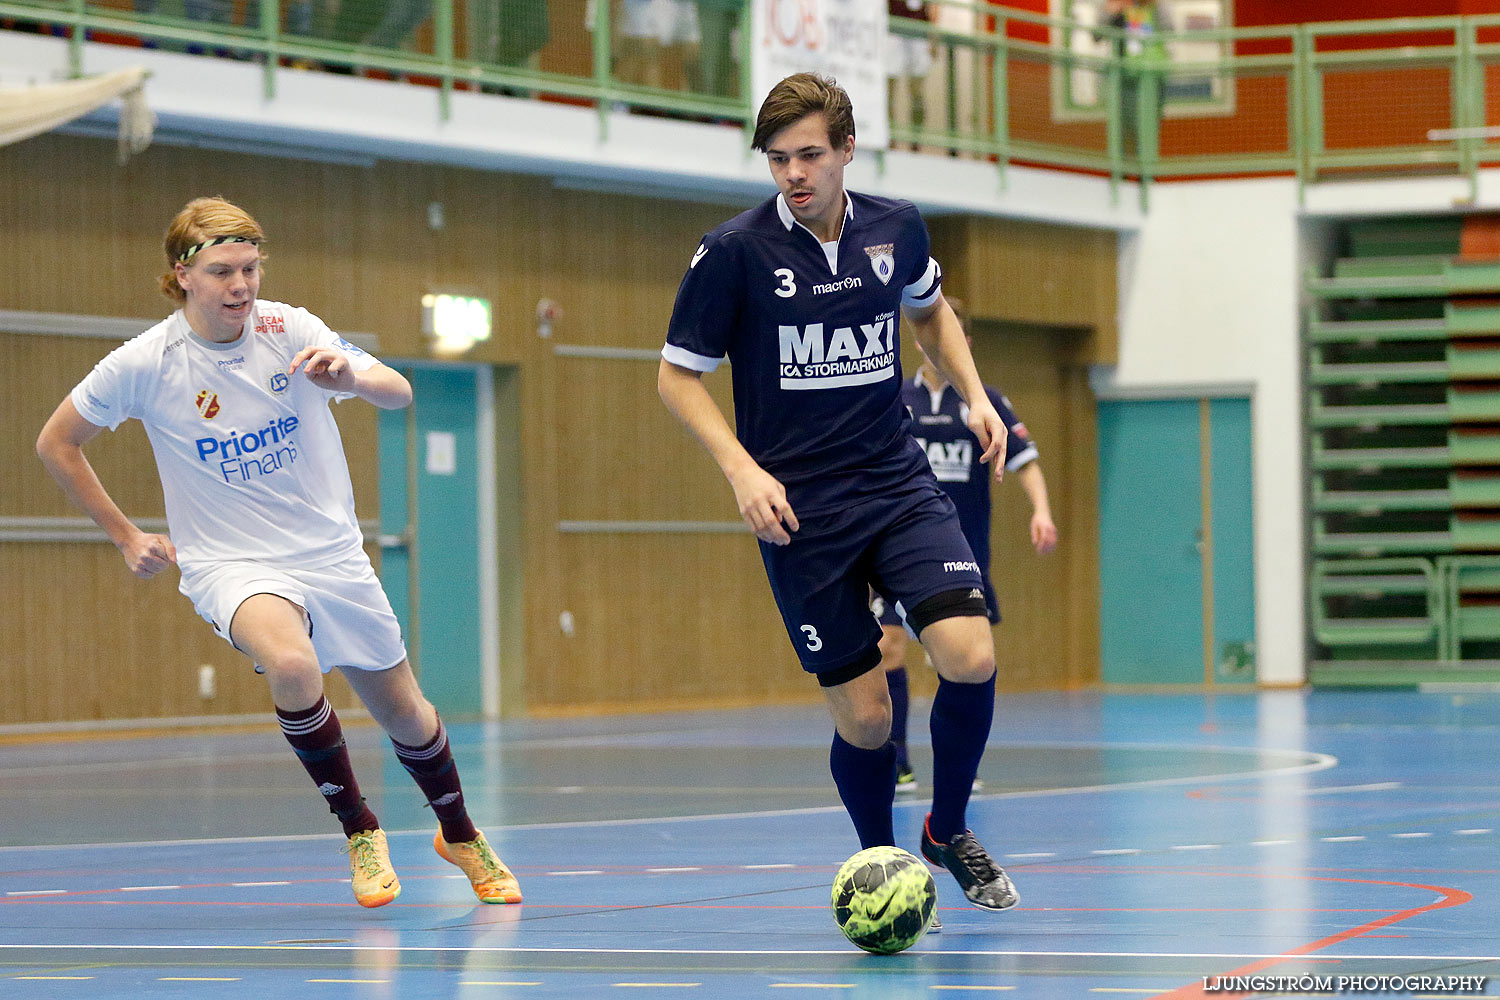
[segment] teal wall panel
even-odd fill
[[[400,535],[404,532],[408,517],[406,431],[408,415],[406,410],[380,410],[378,417],[378,436],[380,515],[380,529],[383,534]],[[401,626],[410,653],[414,638],[411,629],[410,574],[411,560],[407,547],[382,548],[379,577]]]
[[[1212,529],[1214,544],[1214,631],[1217,681],[1228,683],[1255,681],[1253,657],[1255,636],[1253,498],[1251,408],[1249,399],[1212,399],[1211,404],[1212,473]]]
[[[425,695],[445,717],[477,716],[483,711],[480,598],[476,371],[471,367],[396,364],[414,386],[412,411],[384,411],[380,418],[380,479],[382,531],[399,535],[410,522],[416,525],[415,547],[384,549],[381,578],[404,632]],[[443,462],[436,472],[431,466],[432,434],[443,436],[439,444],[451,439],[451,472]],[[415,458],[415,470],[408,469],[408,454]]]
[[[1204,678],[1205,609],[1204,605],[1202,413],[1199,399],[1101,401],[1099,408],[1100,486],[1101,636],[1102,680],[1114,684],[1203,684]],[[1210,400],[1213,636],[1216,683],[1254,682],[1254,597],[1251,414],[1248,399],[1227,398]]]
[[[418,555],[420,592],[420,678],[423,690],[440,712],[449,715],[475,715],[482,712],[479,581],[477,565],[479,545],[475,371],[471,368],[418,367],[412,371],[417,465]],[[452,472],[432,470],[433,435],[451,435],[453,446]]]
[[[1202,681],[1202,562],[1195,545],[1201,516],[1198,401],[1194,400],[1101,401],[1098,409],[1099,431],[1102,680],[1116,684],[1193,683]]]

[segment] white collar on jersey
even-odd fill
[[[942,388],[935,388],[927,384],[923,377],[920,367],[912,380],[914,387],[928,389],[931,405],[931,411],[934,415],[939,412],[944,395],[950,386],[945,384]],[[964,412],[964,420],[967,421],[967,406],[961,402],[961,408]]]
[[[783,194],[778,193],[776,200],[777,211],[780,219],[787,231],[791,231],[795,225],[799,224],[786,201]],[[854,212],[852,199],[846,189],[844,197],[846,207],[845,220],[853,220]]]
[[[944,392],[950,385],[946,384],[940,389],[927,385],[922,375],[922,369],[919,367],[913,378],[913,385],[917,387],[922,387],[926,388],[931,392]]]

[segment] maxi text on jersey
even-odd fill
[[[871,322],[826,329],[825,323],[812,323],[804,326],[778,325],[780,388],[792,390],[822,389],[873,383],[896,375],[896,317],[893,311],[876,315]]]

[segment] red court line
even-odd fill
[[[1272,958],[1264,959],[1218,975],[1220,979],[1238,976],[1247,976],[1295,958],[1309,954],[1424,913],[1459,905],[1472,901],[1473,897],[1469,892],[1454,888],[1408,883],[1322,877],[1314,877],[1310,880],[1340,882],[1420,889],[1440,894],[1442,898],[1426,905],[1393,913],[1381,918],[1299,947]],[[1254,993],[1207,992],[1201,981],[1155,996],[1151,1000],[1188,1000],[1211,997],[1220,1000],[1236,997],[1249,997]]]

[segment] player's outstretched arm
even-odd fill
[[[1058,532],[1052,517],[1046,484],[1039,462],[1031,461],[1017,472],[1017,477],[1031,503],[1033,513],[1030,524],[1030,534],[1032,543],[1039,554],[1044,554],[1053,550],[1058,542]]]
[[[739,512],[759,540],[778,545],[790,544],[791,535],[799,526],[782,484],[758,465],[735,436],[723,414],[702,383],[700,373],[663,360],[659,366],[658,391],[668,410],[691,431],[719,465],[734,491]]]
[[[937,301],[919,310],[902,306],[902,319],[926,355],[946,381],[953,385],[969,408],[968,428],[975,434],[984,450],[980,461],[991,464],[997,481],[1003,478],[1007,429],[984,390],[959,321],[940,292]]]
[[[131,572],[141,578],[149,578],[176,562],[175,548],[167,535],[143,533],[114,503],[83,453],[82,446],[104,429],[81,417],[69,396],[65,397],[43,427],[36,442],[37,453],[47,470],[74,505],[85,511],[104,531],[121,552]]]
[[[327,347],[307,347],[296,353],[288,370],[288,375],[294,375],[300,366],[307,378],[328,391],[351,393],[382,409],[399,409],[410,405],[412,398],[411,385],[401,373],[383,364],[378,364],[363,371],[356,371],[349,365],[347,356],[341,351]]]

